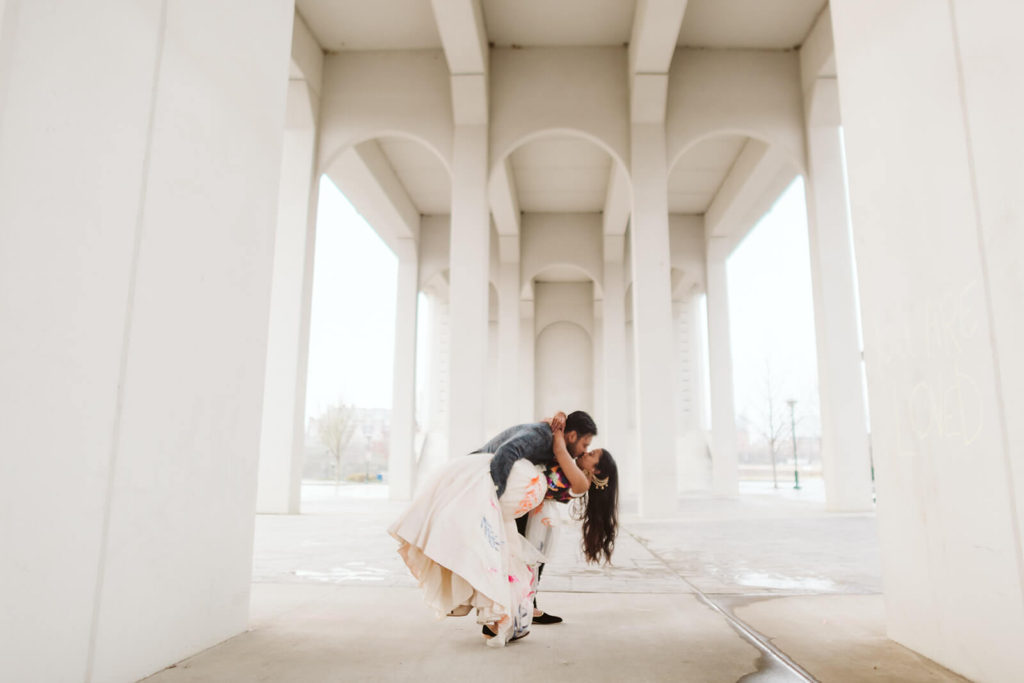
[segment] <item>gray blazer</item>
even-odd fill
[[[495,454],[490,463],[490,472],[499,497],[504,493],[510,471],[517,460],[526,459],[537,465],[549,466],[555,464],[556,460],[553,451],[553,436],[550,426],[543,422],[518,425],[505,430],[490,440],[474,453],[486,452]]]

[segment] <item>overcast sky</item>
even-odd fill
[[[328,405],[340,399],[364,407],[391,407],[397,261],[393,253],[355,210],[327,177],[323,175],[320,188],[315,260],[306,409],[307,417],[319,415]]]
[[[314,281],[306,416],[316,416],[330,403],[340,399],[366,407],[391,407],[396,263],[395,256],[325,176],[321,184]],[[809,406],[816,401],[816,368],[806,220],[802,181],[796,181],[731,256],[728,265],[736,412],[756,421],[767,401],[763,387],[766,360],[771,363],[778,399],[796,398],[799,414],[811,413],[808,428],[815,422]]]
[[[782,195],[730,257],[727,262],[736,412],[756,422],[766,411],[768,396],[766,389],[767,364],[771,369],[773,392],[778,403],[795,398],[797,418],[803,417],[805,427],[817,431],[817,369],[806,212],[802,178],[798,178]]]

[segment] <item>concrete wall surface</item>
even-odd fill
[[[324,63],[321,115],[320,158],[321,169],[327,169],[339,153],[353,145],[383,135],[407,135],[431,147],[451,167],[454,129],[448,69],[442,50],[395,51],[348,52],[326,56]]]
[[[285,0],[254,4],[238,1],[115,1],[42,3],[8,0],[4,6],[0,52],[0,382],[0,534],[5,548],[0,570],[0,655],[8,681],[134,680],[244,630],[247,617],[256,472],[274,227],[293,7]]]
[[[580,279],[588,278],[594,282],[596,297],[601,298],[603,271],[601,228],[601,215],[596,213],[525,213],[522,220],[520,280],[525,297],[529,295],[532,280],[539,276],[542,280],[546,271],[552,268],[563,270],[567,267],[578,271]]]
[[[714,134],[724,132],[743,133],[772,145],[778,145],[795,166],[803,166],[803,117],[798,55],[794,52],[748,50],[717,50],[679,49],[674,53],[669,78],[666,120],[666,151],[670,166],[693,144]]]
[[[536,387],[536,404],[539,416],[549,417],[560,409],[568,413],[578,409],[593,413],[593,355],[591,338],[583,329],[573,323],[557,322],[542,330],[536,341],[537,364]]]
[[[533,48],[529,49],[495,49],[491,51],[491,88],[490,157],[492,169],[517,147],[531,137],[545,132],[569,130],[582,134],[604,147],[627,168],[629,159],[629,131],[627,53],[624,48]]]
[[[833,2],[836,54],[863,318],[889,637],[975,680],[1017,681],[1024,666],[1024,566],[1021,511],[1024,488],[1024,431],[1019,422],[1024,375],[1019,353],[1024,327],[1020,314],[1022,239],[1021,189],[1024,177],[1020,161],[1024,66],[1009,27],[1024,21],[1020,4],[994,1],[937,3],[860,1]]]

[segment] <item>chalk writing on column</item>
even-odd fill
[[[895,389],[889,396],[895,421],[896,452],[903,456],[916,456],[925,440],[939,440],[956,447],[969,447],[980,438],[985,424],[984,401],[980,384],[973,373],[973,368],[984,362],[975,341],[982,325],[978,280],[971,280],[964,285],[926,298],[921,304],[904,310],[897,320],[883,327],[879,336],[880,362]]]
[[[977,440],[981,433],[984,423],[980,390],[976,381],[969,375],[954,367],[952,372],[938,381],[919,381],[913,386],[908,395],[902,397],[899,412],[901,453],[914,452],[907,448],[906,430],[919,441],[932,437],[948,441],[953,440],[964,446],[969,446]]]

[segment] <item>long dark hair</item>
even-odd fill
[[[617,465],[608,449],[602,449],[602,453],[595,468],[596,477],[607,478],[607,485],[601,489],[593,484],[574,510],[574,518],[582,520],[582,548],[588,563],[610,562],[617,533],[618,481]]]

